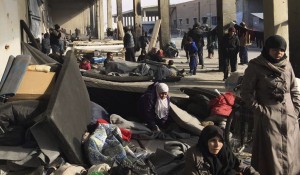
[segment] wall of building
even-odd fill
[[[203,20],[202,19],[203,17],[207,17],[207,23],[210,27],[215,25],[216,17],[216,0],[194,0],[196,1],[191,1],[183,3],[177,4],[176,5],[176,15],[173,15],[171,21],[172,26],[177,26],[178,29],[184,31],[188,31],[188,29],[193,27],[195,21],[200,22],[198,23],[203,24]]]
[[[16,56],[21,54],[21,41],[20,20],[22,19],[27,22],[27,1],[23,0],[0,0],[0,19],[1,23],[0,32],[1,37],[0,38],[0,80],[2,76],[6,66],[7,61],[10,55]]]
[[[67,33],[75,33],[76,28],[80,29],[81,33],[85,33],[86,35],[86,27],[91,24],[90,23],[89,15],[90,17],[89,9],[89,5],[88,1],[80,0],[63,0],[65,1],[57,0],[50,0],[49,3],[49,11],[52,21],[52,25],[57,24],[59,25],[66,30]]]

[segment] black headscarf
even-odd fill
[[[269,50],[272,48],[277,49],[281,49],[285,51],[286,51],[287,45],[287,44],[284,38],[278,35],[272,35],[274,36],[270,36],[265,42],[265,45],[262,51],[262,54],[269,62],[274,63],[278,63],[287,58],[287,56],[285,55],[280,59],[276,59],[270,56],[269,54]]]
[[[223,146],[217,155],[214,155],[209,152],[208,145],[208,140],[216,136],[218,136],[224,141],[224,133],[222,129],[214,125],[210,125],[206,127],[205,127],[201,133],[199,139],[198,143],[197,145],[201,152],[203,156],[205,161],[209,163],[210,167],[210,172],[214,175],[236,175],[236,171],[235,169],[240,165],[239,161],[226,144],[223,141]]]

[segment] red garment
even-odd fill
[[[232,106],[233,106],[235,101],[235,97],[233,93],[231,92],[226,92],[226,93],[219,96],[218,97],[211,100],[210,99],[209,105],[211,109],[210,117],[211,116],[223,116],[228,117],[232,111]]]
[[[80,69],[89,70],[91,69],[91,65],[89,61],[85,62],[81,62],[79,66]]]
[[[130,141],[131,140],[132,132],[129,130],[123,128],[119,128],[121,132],[122,136],[122,139],[126,141]],[[109,124],[110,123],[103,119],[99,119],[98,118],[97,123],[105,124]]]

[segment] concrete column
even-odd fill
[[[161,20],[160,35],[160,48],[162,48],[171,41],[170,32],[170,24],[169,24],[170,19],[169,4],[170,6],[169,0],[162,0],[164,1],[158,0],[158,5],[159,17]]]
[[[217,30],[218,36],[218,43],[220,47],[220,44],[221,40],[225,32],[229,28],[230,24],[232,21],[236,20],[236,0],[217,0],[217,20],[218,26]],[[223,65],[222,53],[219,46],[218,46],[219,60],[219,70],[222,71],[224,63]]]
[[[146,10],[143,10],[143,21],[147,21]]]
[[[142,34],[142,15],[141,0],[134,0],[133,4],[134,20],[134,25],[135,35],[135,39],[139,38]]]
[[[130,26],[134,27],[134,17],[130,16]]]
[[[282,0],[278,1],[270,0],[265,0],[263,1],[264,23],[264,37],[265,39],[272,35],[280,35],[284,38],[286,39],[288,45],[288,13],[285,12],[288,12],[288,0]]]
[[[107,27],[112,29],[112,4],[111,0],[107,0]]]
[[[104,40],[104,22],[103,7],[103,0],[98,0],[98,25],[99,23],[98,28],[98,39],[102,40],[103,38]]]
[[[300,44],[300,31],[299,33],[300,25],[299,21],[300,11],[300,1],[298,0],[289,0],[288,3],[288,9],[289,29],[289,53],[288,57],[290,58],[290,63],[291,61],[294,71],[294,72],[297,78],[300,78],[300,50],[299,52]]]
[[[117,15],[118,17],[117,22],[121,21],[124,26],[122,11],[122,0],[116,0],[117,2]],[[118,25],[118,32],[119,34],[120,32],[121,28],[120,30]],[[119,35],[118,33],[119,38],[120,39],[122,39]]]

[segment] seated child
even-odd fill
[[[141,55],[139,56],[137,61],[139,62],[142,61],[146,59],[146,52],[147,51],[143,50],[141,51]]]
[[[107,63],[115,60],[113,58],[113,53],[111,52],[107,52],[107,57],[104,61],[104,67],[106,67]]]
[[[89,70],[91,69],[91,65],[90,61],[86,58],[83,58],[81,62],[80,63],[79,67],[80,69]]]

